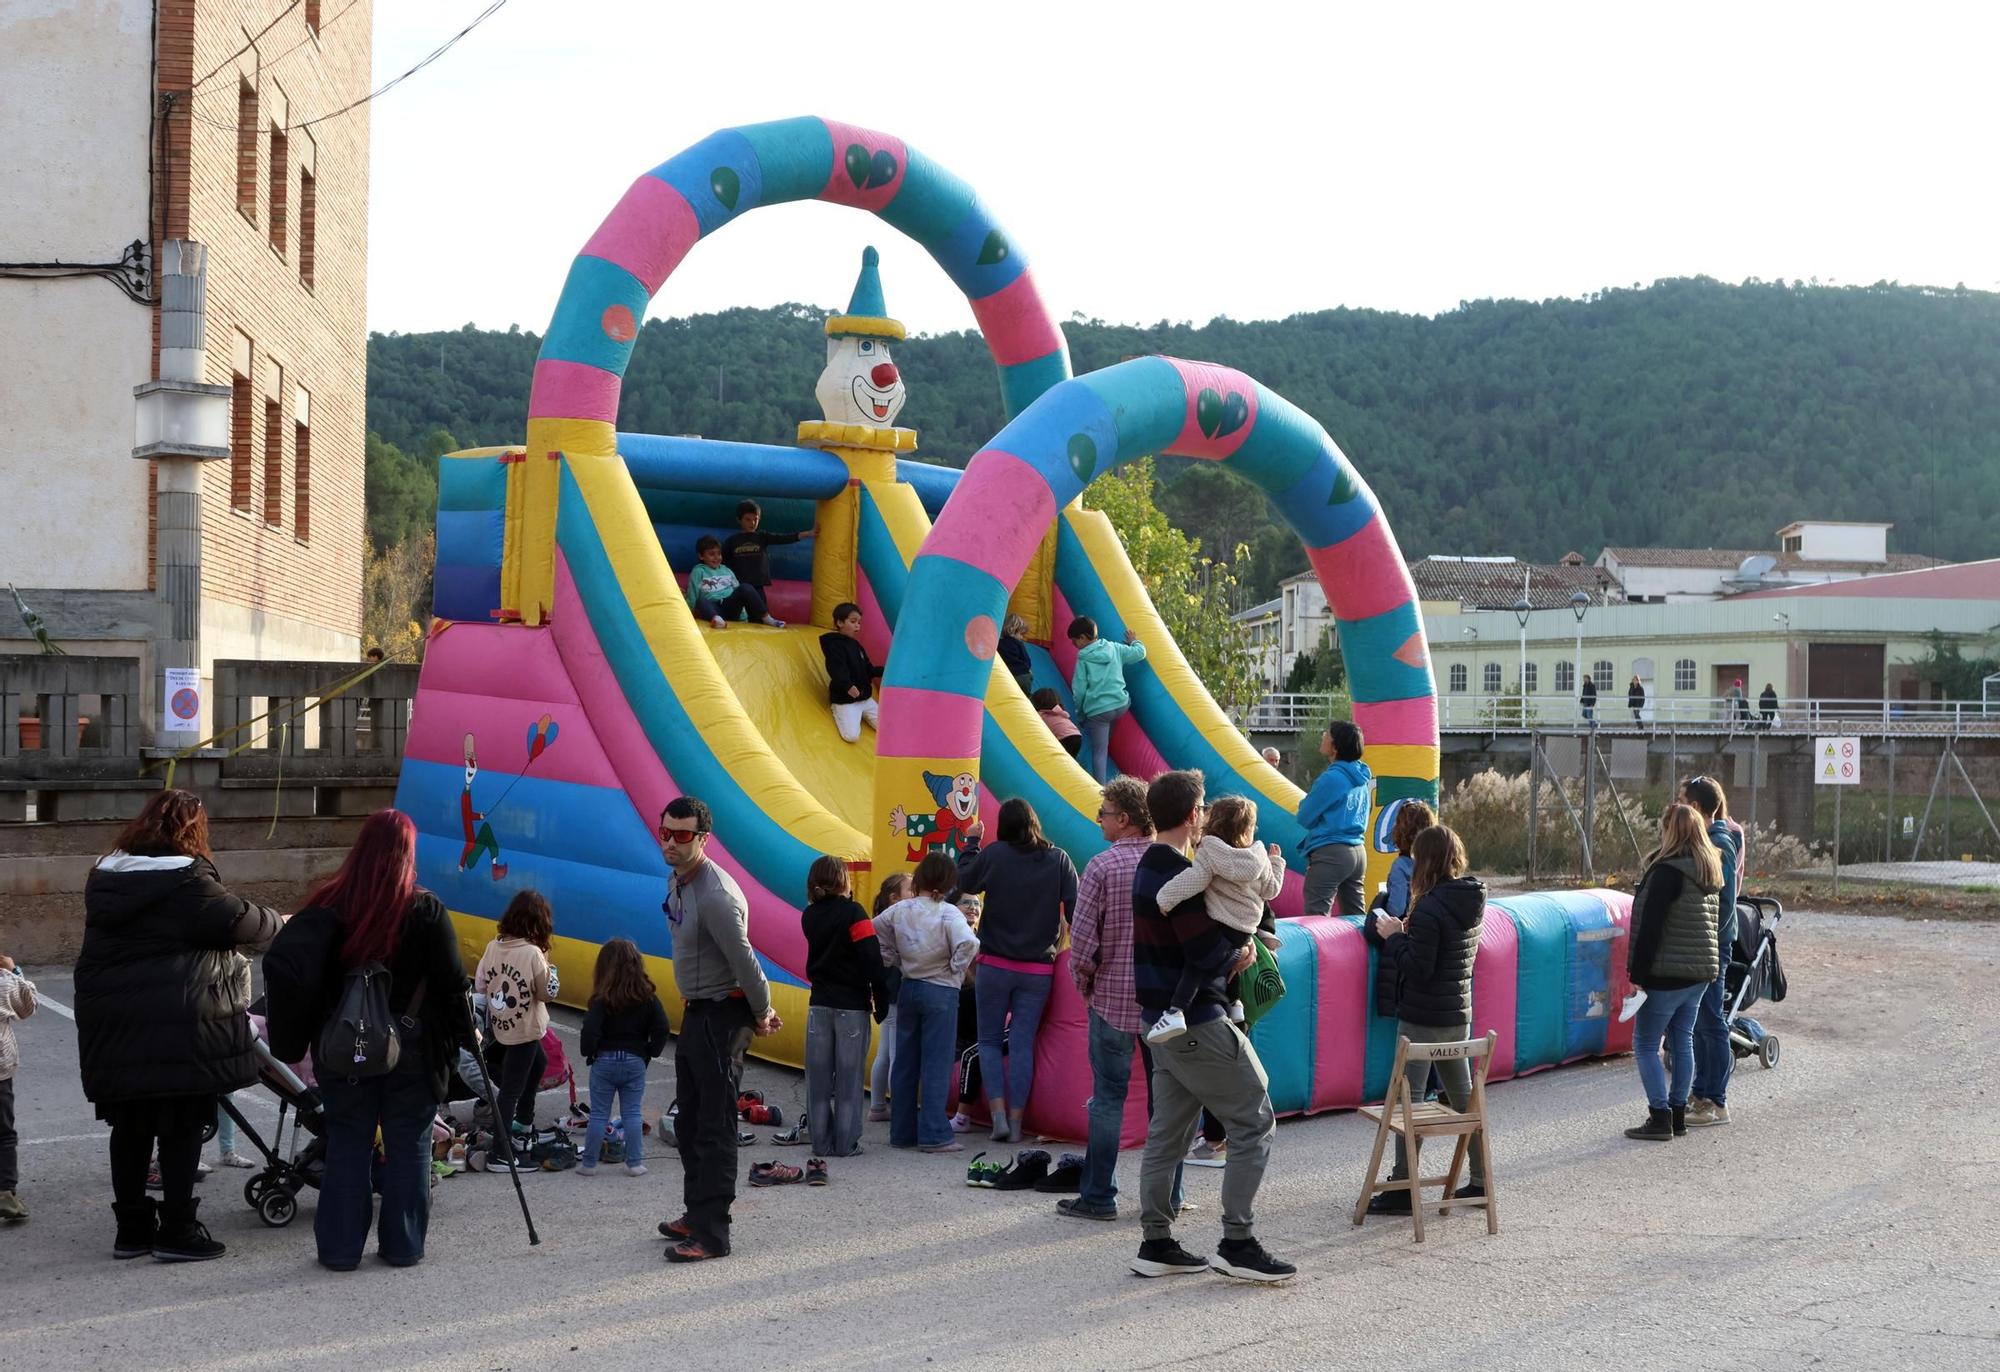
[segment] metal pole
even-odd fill
[[[1596,752],[1595,746],[1587,747],[1585,761],[1586,787],[1583,799],[1583,857],[1588,877],[1592,884],[1596,884],[1597,876],[1594,860],[1594,847],[1593,842],[1595,807]],[[1591,742],[1590,735],[1585,735],[1585,742]]]
[[[1893,861],[1893,837],[1895,794],[1896,741],[1893,733],[1888,736],[1887,797],[1885,812],[1885,833],[1884,862]]]
[[[1749,833],[1754,836],[1756,830],[1759,805],[1761,746],[1761,736],[1752,735],[1752,761],[1749,780],[1750,801],[1749,810]]]
[[[1538,880],[1537,845],[1539,822],[1538,796],[1539,792],[1539,762],[1541,750],[1539,733],[1531,731],[1529,735],[1530,753],[1528,810],[1529,831],[1528,840],[1528,878],[1532,885]]]
[[[1578,616],[1576,623],[1573,689],[1576,693],[1581,691],[1583,677],[1582,670],[1582,635],[1581,631],[1582,617]]]
[[[1840,850],[1841,828],[1841,798],[1846,786],[1835,785],[1836,801],[1835,832],[1833,846],[1833,895],[1837,901],[1840,896]]]

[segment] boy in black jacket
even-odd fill
[[[817,528],[799,533],[777,534],[760,531],[761,508],[755,500],[745,499],[737,507],[739,530],[721,538],[725,563],[741,583],[766,592],[772,583],[768,555],[768,547],[794,544],[815,537]]]
[[[815,1152],[823,1158],[848,1156],[860,1152],[863,1123],[863,1088],[872,1020],[878,1024],[888,1015],[887,975],[872,919],[853,899],[846,861],[830,855],[815,859],[808,872],[808,902],[800,917],[807,944],[807,973],[811,988],[806,1031],[807,1128]]]
[[[874,680],[881,678],[883,668],[872,663],[859,638],[863,621],[859,606],[845,601],[834,608],[834,631],[822,634],[820,640],[829,678],[829,699],[836,726],[843,742],[858,742],[864,720],[869,728],[878,728],[878,704],[872,694]]]

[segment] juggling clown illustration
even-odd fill
[[[976,778],[969,772],[946,776],[925,771],[922,777],[936,806],[934,813],[912,813],[899,806],[893,807],[890,816],[890,834],[908,839],[907,858],[913,862],[921,860],[928,852],[937,851],[956,861],[965,848],[968,829],[977,817],[978,795]]]

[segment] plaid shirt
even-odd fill
[[[1115,1029],[1136,1034],[1146,1027],[1137,1001],[1132,948],[1132,888],[1140,860],[1154,841],[1149,835],[1123,838],[1092,858],[1080,877],[1075,915],[1071,921],[1070,970],[1075,983],[1093,1011]]]

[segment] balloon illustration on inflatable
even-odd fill
[[[970,186],[898,138],[825,119],[804,118],[719,131],[635,180],[574,261],[535,368],[524,444],[452,454],[440,463],[435,611],[397,801],[418,823],[420,878],[443,897],[473,953],[515,890],[540,889],[556,911],[555,963],[583,969],[611,936],[635,940],[677,1024],[657,819],[674,795],[699,795],[716,818],[707,853],[736,879],[749,901],[751,938],[788,1028],[756,1048],[795,1065],[803,1058],[806,868],[823,853],[848,861],[859,900],[933,851],[956,855],[973,820],[1021,796],[1080,869],[1102,848],[1098,785],[1052,736],[995,651],[1007,616],[1025,621],[1033,679],[1072,709],[1070,618],[1088,614],[1113,641],[1130,630],[1150,651],[1126,672],[1132,707],[1112,731],[1110,762],[1143,779],[1175,766],[1201,770],[1210,796],[1238,793],[1258,803],[1260,840],[1280,844],[1288,865],[1276,958],[1288,992],[1252,1031],[1280,1112],[1312,1112],[1381,1098],[1395,1025],[1372,1014],[1372,955],[1354,920],[1301,915],[1300,790],[1263,760],[1186,664],[1104,516],[1077,500],[1092,480],[1145,453],[1215,462],[1267,492],[1302,541],[1335,617],[1375,785],[1369,882],[1387,872],[1394,806],[1415,798],[1436,804],[1439,754],[1435,688],[1413,585],[1377,498],[1317,421],[1247,375],[1215,364],[1150,356],[1075,378],[1026,256]],[[918,432],[895,425],[908,398],[876,249],[868,248],[846,311],[828,318],[825,365],[792,446],[616,432],[613,424],[639,318],[695,242],[755,208],[806,198],[864,209],[920,246],[965,294],[995,362],[1009,423],[959,470],[915,459]],[[1603,1012],[1622,1000],[1626,896],[1594,891],[1512,897],[1490,904],[1475,974],[1474,1032],[1500,1032],[1494,1079],[1629,1047],[1630,1031]],[[819,531],[811,542],[770,547],[770,613],[792,626],[710,628],[690,615],[682,592],[697,537],[731,529],[742,498],[758,500],[768,532]],[[1061,955],[1040,1036],[1028,1128],[1081,1139],[1089,1090],[1086,1017]],[[864,646],[884,670],[879,732],[848,744],[835,731],[817,639],[842,602],[862,608]],[[527,758],[483,813],[473,808],[474,735],[519,731],[527,719]],[[1143,1093],[1131,1093],[1125,1133],[1143,1134]]]

